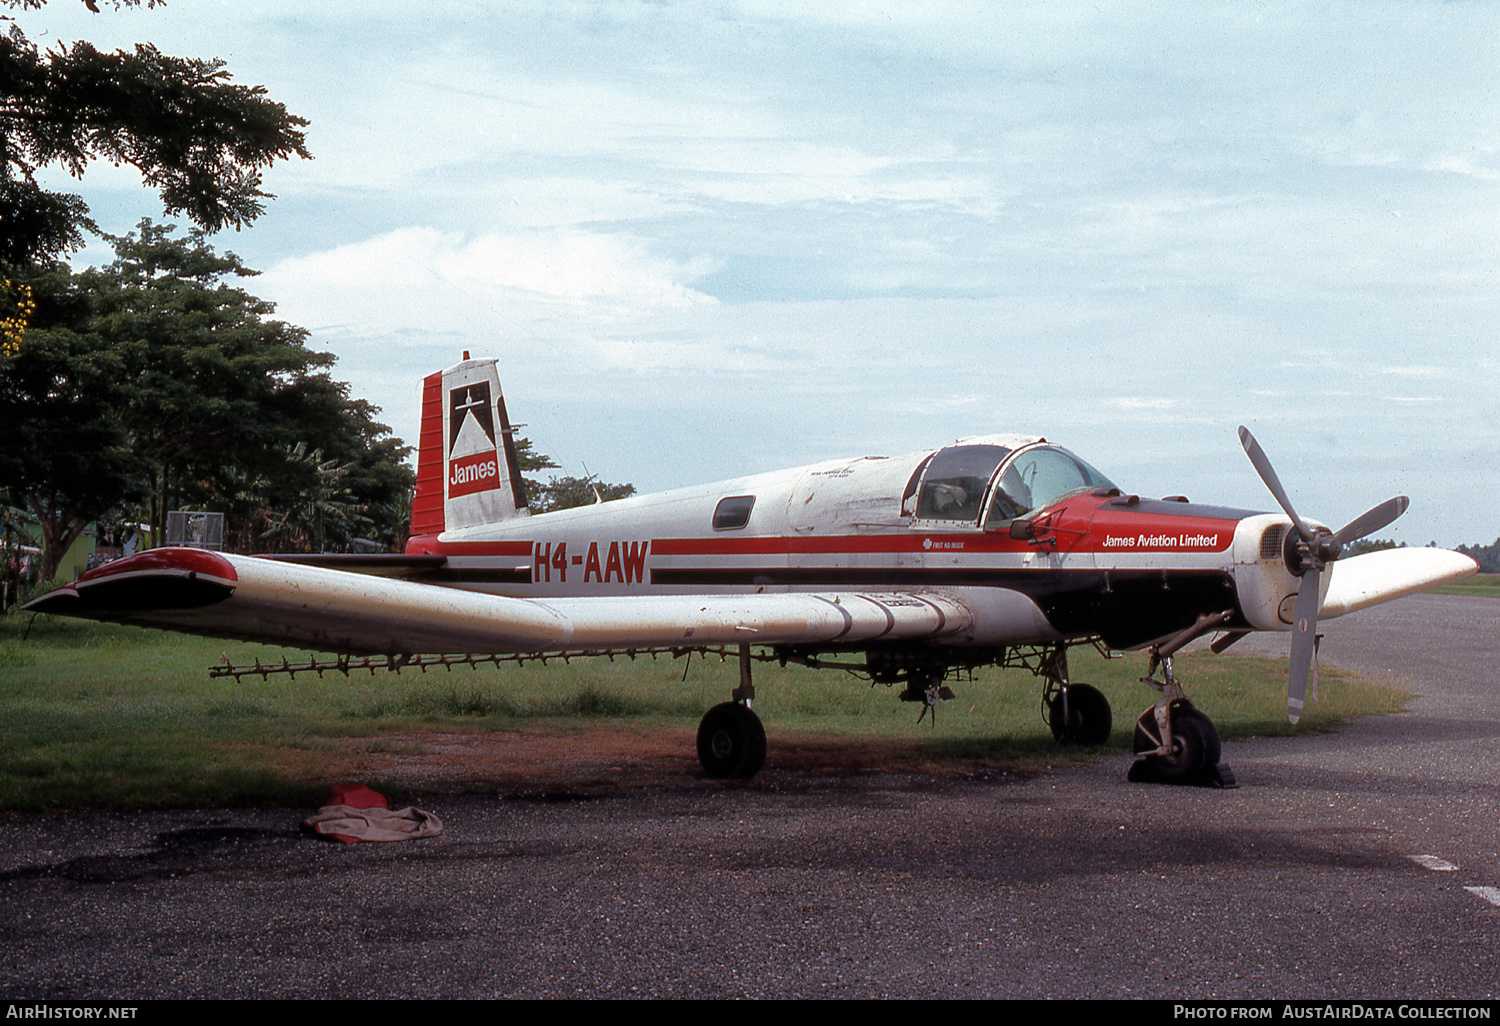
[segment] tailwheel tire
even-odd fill
[[[1172,743],[1169,755],[1148,755],[1145,760],[1161,783],[1190,783],[1219,764],[1222,752],[1221,739],[1211,720],[1189,705],[1174,705],[1171,711]],[[1137,752],[1157,747],[1152,737],[1155,725],[1152,711],[1148,709],[1137,726],[1136,743]],[[1147,731],[1147,720],[1153,731]]]
[[[763,766],[766,753],[766,739],[763,727],[757,715],[744,705],[728,701],[712,708],[702,718],[697,736],[697,751],[705,774],[712,779],[747,779],[756,775]]]
[[[1086,684],[1073,684],[1065,688],[1067,715],[1064,715],[1064,694],[1060,693],[1052,698],[1048,707],[1048,722],[1055,740],[1064,745],[1098,746],[1107,742],[1112,728],[1112,714],[1108,701],[1100,691]]]

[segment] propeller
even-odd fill
[[[1289,562],[1290,568],[1300,581],[1294,612],[1287,699],[1288,718],[1295,725],[1301,715],[1315,647],[1317,616],[1320,603],[1320,577],[1326,566],[1340,558],[1347,546],[1390,524],[1405,512],[1409,504],[1407,496],[1398,496],[1381,503],[1356,518],[1337,532],[1330,532],[1327,528],[1310,526],[1296,513],[1269,460],[1248,429],[1241,425],[1239,435],[1243,447],[1262,480],[1292,521],[1297,534],[1297,540]]]

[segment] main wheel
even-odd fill
[[[702,719],[697,736],[697,751],[705,774],[711,779],[748,779],[757,774],[763,766],[766,753],[766,740],[763,727],[755,712],[743,705],[729,701],[711,708]]]
[[[1062,745],[1074,744],[1088,746],[1102,745],[1108,740],[1112,726],[1112,714],[1107,698],[1094,687],[1084,684],[1072,684],[1065,689],[1067,713],[1064,717],[1064,696],[1061,692],[1050,701],[1048,709],[1048,722],[1055,739]]]
[[[1219,763],[1222,752],[1219,734],[1209,718],[1190,706],[1176,705],[1171,709],[1172,727],[1172,741],[1170,754],[1148,756],[1146,760],[1160,781],[1166,783],[1182,783],[1190,781]],[[1137,751],[1141,750],[1143,727],[1137,726]],[[1142,724],[1149,716],[1154,719],[1149,709],[1142,717]]]

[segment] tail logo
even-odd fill
[[[488,382],[481,381],[455,388],[450,391],[450,408],[449,453],[451,458],[464,426],[472,419],[487,438],[491,449],[496,447],[490,390]]]
[[[497,457],[494,451],[477,453],[470,456],[450,461],[449,468],[448,493],[450,498],[496,488],[500,485]]]
[[[490,384],[485,380],[453,387],[449,393],[449,425],[447,494],[451,498],[501,488],[501,479]]]

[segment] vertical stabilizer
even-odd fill
[[[413,536],[430,535],[493,523],[530,513],[494,359],[470,360],[424,378],[417,481],[410,532]]]

